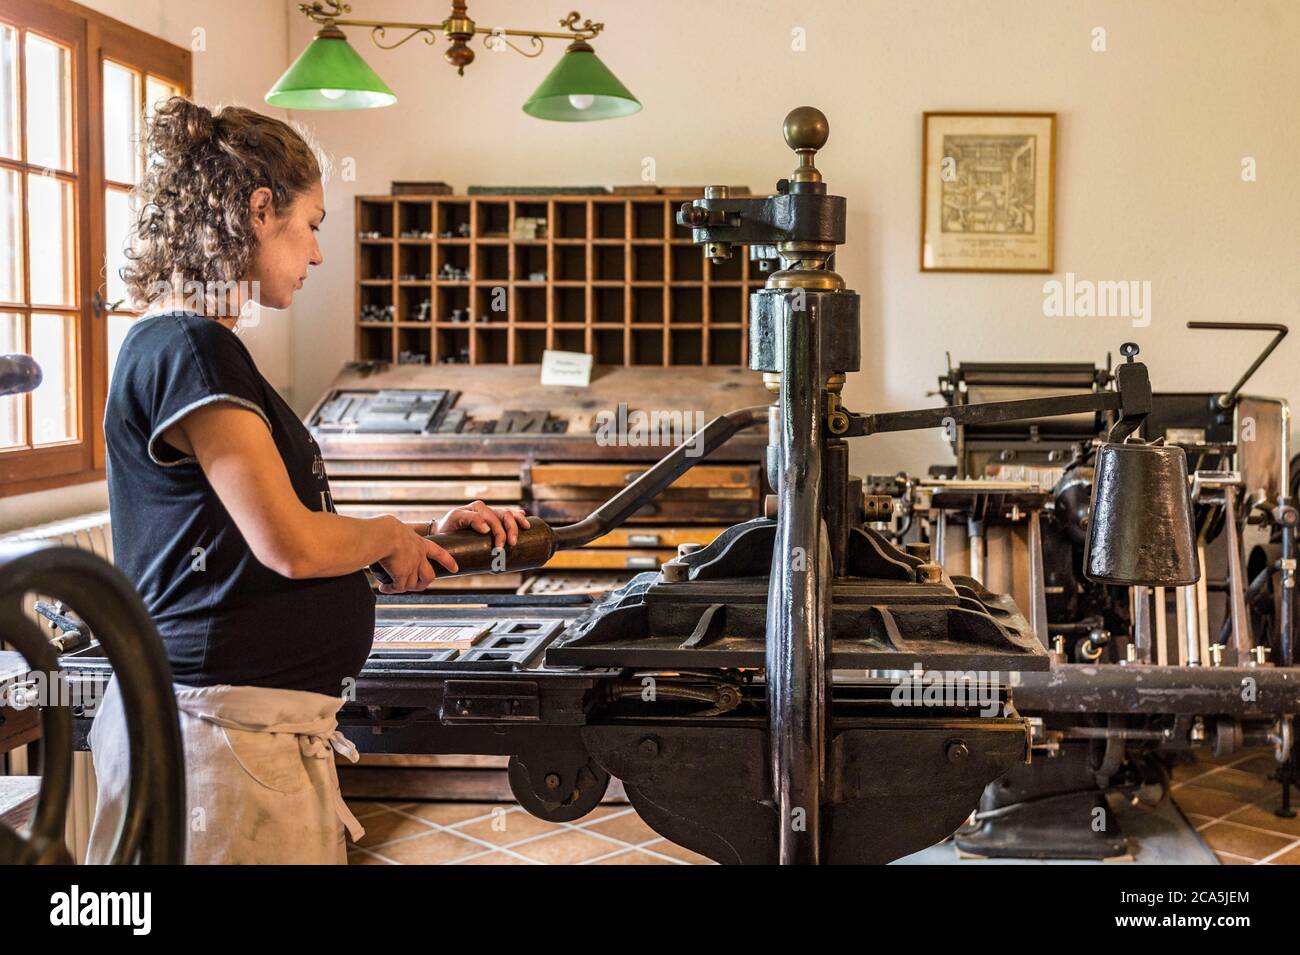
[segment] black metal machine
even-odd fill
[[[845,375],[859,368],[859,299],[832,269],[835,250],[845,240],[845,198],[830,195],[813,160],[830,132],[821,112],[805,106],[787,115],[783,133],[800,162],[771,197],[732,197],[720,186],[682,207],[678,218],[715,259],[728,257],[736,245],[774,246],[783,265],[752,298],[750,368],[762,373],[774,403],[723,414],[581,522],[553,528],[537,519],[510,549],[494,553],[485,537],[463,533],[433,538],[453,552],[463,573],[497,573],[540,566],[555,550],[580,546],[618,524],[734,433],[768,423],[767,472],[776,493],[770,515],[734,526],[702,550],[686,553],[603,597],[594,605],[529,597],[515,621],[494,621],[471,651],[376,648],[339,720],[366,752],[509,754],[511,787],[525,808],[542,818],[568,821],[592,809],[616,775],[642,818],[663,836],[719,861],[739,863],[885,862],[930,845],[951,833],[973,810],[986,786],[1029,757],[1029,724],[1013,707],[1008,685],[1017,674],[1048,670],[1049,648],[1009,597],[991,592],[973,577],[947,575],[924,543],[902,546],[870,527],[880,504],[848,470],[847,439],[882,432],[1103,412],[1114,416],[1097,485],[1110,520],[1095,522],[1089,534],[1091,564],[1115,579],[1146,586],[1180,583],[1198,575],[1181,453],[1131,440],[1152,409],[1147,371],[1130,349],[1111,390],[880,414],[854,414],[839,402]],[[448,599],[416,596],[382,601],[383,621],[450,623],[500,615],[501,606],[447,607]],[[908,692],[907,673],[957,673],[955,689],[984,683],[992,698]],[[78,681],[104,681],[108,666],[91,650],[63,660]],[[1135,521],[1148,529],[1140,554],[1121,545],[1122,532]]]
[[[957,847],[978,855],[1033,857],[1108,857],[1124,855],[1129,847],[1104,795],[1118,792],[1133,800],[1167,790],[1169,761],[1204,745],[1223,757],[1246,745],[1272,745],[1284,785],[1280,813],[1290,813],[1288,787],[1296,776],[1291,734],[1298,674],[1291,669],[1293,573],[1294,498],[1281,476],[1290,424],[1285,402],[1241,394],[1247,380],[1287,333],[1285,326],[1257,323],[1189,322],[1191,329],[1269,331],[1275,336],[1233,388],[1225,392],[1154,394],[1145,432],[1183,450],[1191,464],[1190,485],[1198,555],[1207,575],[1190,586],[1133,587],[1087,565],[1085,540],[1098,515],[1093,503],[1111,497],[1095,490],[1096,440],[1106,423],[1083,417],[1054,428],[1047,423],[956,430],[950,436],[958,459],[953,478],[913,483],[928,497],[920,511],[931,534],[947,541],[948,570],[955,572],[969,559],[973,574],[992,587],[999,576],[987,549],[1007,526],[1026,526],[1030,565],[1027,599],[1052,637],[1055,658],[1050,679],[1026,674],[1014,692],[1018,709],[1033,720],[1035,758],[987,789],[973,824],[957,832]],[[1085,393],[1106,386],[1113,373],[1086,365],[984,363],[951,368],[940,381],[943,394],[967,398],[1070,385]],[[1243,540],[1251,526],[1270,531],[1244,567]]]
[[[978,719],[954,709],[901,708],[881,681],[830,680],[833,669],[895,670],[949,668],[997,672],[1044,669],[1047,655],[1014,604],[967,579],[946,577],[923,548],[901,549],[867,526],[861,480],[848,475],[846,439],[878,432],[1099,411],[1118,413],[1111,441],[1127,439],[1151,410],[1146,370],[1129,355],[1113,391],[874,415],[850,414],[839,402],[845,374],[859,368],[859,300],[830,266],[844,235],[844,199],[829,195],[813,160],[829,134],[824,115],[804,107],[786,117],[785,138],[801,162],[773,197],[732,199],[721,186],[683,207],[678,218],[715,259],[727,258],[735,245],[774,244],[784,265],[753,298],[750,367],[763,372],[777,403],[727,414],[703,429],[705,452],[743,426],[769,422],[768,480],[777,489],[775,516],[738,524],[711,544],[613,592],[561,636],[544,654],[547,672],[570,666],[635,672],[652,681],[653,696],[633,699],[606,684],[596,694],[604,704],[582,709],[583,726],[566,768],[549,752],[515,757],[524,804],[557,805],[556,795],[602,790],[601,776],[618,775],[641,815],[664,836],[721,860],[744,862],[884,861],[942,838],[969,809],[970,786],[1024,758],[1024,724],[1004,701],[1001,719]],[[1093,534],[1097,566],[1146,582],[1183,581],[1198,574],[1190,544],[1185,482],[1177,468],[1153,473],[1151,457],[1185,467],[1178,451],[1114,443],[1113,494],[1143,486],[1137,506]],[[586,520],[554,531],[539,520],[514,549],[530,566],[566,546],[579,546],[617,523],[692,465],[683,446]],[[465,573],[487,570],[493,557],[484,539],[464,534],[444,539]],[[1150,526],[1156,546],[1137,556],[1112,547],[1113,537],[1135,517]],[[498,707],[533,713],[536,701],[480,702],[466,695],[452,704],[463,716]],[[659,692],[675,703],[705,700],[706,709],[667,720]],[[518,565],[509,551],[493,570]]]

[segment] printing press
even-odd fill
[[[1030,606],[1036,631],[1050,636],[1051,674],[1020,674],[1013,694],[1018,710],[1031,719],[1035,757],[987,789],[976,814],[954,837],[958,849],[975,856],[1122,859],[1132,852],[1106,794],[1151,807],[1167,797],[1171,762],[1201,746],[1224,758],[1250,745],[1271,747],[1283,790],[1275,813],[1291,818],[1290,795],[1297,766],[1292,737],[1297,688],[1293,652],[1295,489],[1288,450],[1289,412],[1285,401],[1243,394],[1246,383],[1288,332],[1285,326],[1262,323],[1188,322],[1193,331],[1271,332],[1271,341],[1228,391],[1154,394],[1144,433],[1186,450],[1190,465],[1198,561],[1206,571],[1194,585],[1178,587],[1115,586],[1089,577],[1083,548],[1093,511],[1094,446],[1108,424],[1100,414],[986,426],[959,425],[949,434],[957,464],[932,468],[929,479],[893,484],[907,489],[905,511],[924,524],[949,572],[966,571],[990,587],[1005,586]],[[940,378],[940,394],[956,403],[1066,391],[1093,393],[1114,379],[1107,364],[963,363]]]
[[[340,717],[340,727],[363,752],[508,755],[511,790],[528,812],[551,821],[576,820],[595,808],[615,776],[643,821],[665,837],[723,863],[884,863],[932,845],[956,831],[973,812],[1015,802],[1003,792],[1056,793],[1090,781],[1089,799],[1116,777],[1135,747],[1192,745],[1200,732],[1222,732],[1234,743],[1275,737],[1288,752],[1296,694],[1290,663],[1290,603],[1279,598],[1272,660],[1255,650],[1237,613],[1225,651],[1209,652],[1207,549],[1267,503],[1279,532],[1278,595],[1290,595],[1294,568],[1289,489],[1279,476],[1286,461],[1286,406],[1258,405],[1281,416],[1272,480],[1251,469],[1221,419],[1249,406],[1238,396],[1209,417],[1196,442],[1179,443],[1133,345],[1112,371],[1042,373],[1033,393],[971,401],[974,372],[941,408],[854,414],[840,400],[846,376],[860,370],[859,298],[834,270],[835,249],[845,241],[845,198],[830,194],[814,160],[830,134],[825,115],[806,106],[787,115],[783,134],[798,163],[770,196],[732,196],[721,186],[682,206],[677,218],[717,262],[748,246],[774,247],[782,264],[750,302],[749,369],[762,377],[765,401],[724,411],[589,513],[536,518],[504,554],[472,531],[435,536],[469,577],[525,572],[617,531],[684,475],[766,426],[761,465],[773,493],[754,515],[598,596],[435,592],[380,598],[377,643]],[[167,859],[183,835],[173,734],[143,731],[169,719],[156,648],[133,651],[121,634],[149,631],[128,602],[115,598],[85,620],[102,642],[59,661],[72,685],[102,684],[117,667],[142,768],[138,802],[118,843],[120,861]],[[1088,483],[1056,498],[1042,481],[987,479],[964,459],[955,478],[889,481],[849,474],[848,441],[883,432],[956,427],[962,459],[1015,422],[1029,422],[1026,444],[1042,444],[1044,466],[1088,460]],[[47,550],[11,556],[3,571],[8,618],[16,625],[18,594],[56,590],[76,608],[82,596],[60,572],[106,575]],[[1031,584],[1020,599],[991,585],[986,537],[1010,515],[1031,528],[1021,557]],[[921,673],[992,683],[992,706],[966,692],[933,700],[919,690]],[[1076,592],[1067,594],[1044,539],[1069,537]],[[66,791],[55,775],[42,790],[42,838],[48,839]],[[1152,599],[1187,609],[1186,641],[1165,630]],[[44,709],[52,751],[67,743],[67,708]],[[429,395],[395,414],[429,427],[441,396]],[[972,852],[997,855],[999,839],[977,825],[965,838]],[[1129,618],[1122,600],[1083,600],[1092,583],[1134,594]],[[6,836],[10,855],[44,858],[38,844]],[[1188,470],[1189,453],[1217,453],[1213,471]],[[1068,768],[1047,784],[1026,773],[1041,764]],[[906,534],[886,522],[903,505],[914,517]],[[965,539],[968,556],[960,573],[951,540]],[[376,442],[340,426],[336,442]],[[1087,655],[1097,646],[1117,660],[1105,666]],[[1242,703],[1239,683],[1254,680],[1255,698]],[[90,721],[75,719],[80,746]]]

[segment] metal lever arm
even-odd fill
[[[1198,321],[1188,321],[1187,328],[1198,330],[1230,330],[1271,331],[1276,333],[1274,337],[1250,366],[1230,391],[1217,397],[1216,402],[1221,409],[1228,409],[1234,405],[1241,390],[1253,375],[1289,332],[1288,326],[1276,323],[1241,323]]]
[[[545,564],[556,551],[581,547],[623,523],[648,502],[737,433],[767,423],[768,405],[759,405],[735,410],[716,417],[581,521],[553,529],[537,517],[529,517],[530,527],[519,534],[518,542],[499,555],[493,547],[490,536],[471,531],[459,531],[433,535],[427,538],[451,552],[459,566],[456,574],[439,571],[439,578],[491,572],[510,572],[535,569]],[[378,562],[368,568],[382,584],[391,583],[391,578]]]
[[[768,405],[760,405],[740,409],[718,416],[668,454],[580,522],[555,529],[557,549],[567,549],[582,546],[623,523],[645,504],[719,447],[738,432],[767,423]]]
[[[1116,373],[1116,390],[1077,395],[1066,395],[947,406],[931,409],[865,414],[846,413],[849,425],[838,437],[859,437],[877,433],[928,429],[950,425],[981,425],[1090,412],[1114,411],[1120,413],[1120,420],[1111,431],[1108,440],[1120,440],[1135,431],[1151,410],[1151,390],[1146,365],[1131,361],[1118,367]]]

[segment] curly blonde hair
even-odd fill
[[[143,308],[179,280],[207,287],[243,280],[256,243],[250,224],[249,200],[256,188],[269,188],[277,215],[282,215],[297,197],[323,178],[325,159],[304,135],[285,122],[243,107],[227,106],[214,115],[210,110],[177,95],[160,104],[147,126],[143,142],[149,161],[133,193],[133,222],[125,253],[128,263],[120,272],[134,305]]]

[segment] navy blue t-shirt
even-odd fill
[[[376,601],[362,570],[339,577],[295,580],[280,575],[257,560],[194,457],[186,457],[162,439],[163,432],[199,406],[228,401],[254,412],[267,424],[299,500],[312,511],[334,511],[319,446],[297,416],[259,372],[247,348],[236,334],[215,320],[185,311],[152,316],[136,322],[125,337],[113,372],[104,421],[114,562],[138,588],[163,640],[176,682],[196,686],[223,684],[262,686],[340,695],[344,679],[358,675],[372,643]]]

